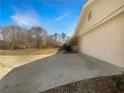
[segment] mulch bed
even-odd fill
[[[43,93],[124,93],[124,73],[123,75],[119,75],[111,76],[100,77],[89,79],[79,81],[70,83],[65,85],[59,86],[55,88],[50,89],[46,91],[40,92]]]

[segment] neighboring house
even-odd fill
[[[0,50],[3,49],[9,49],[9,42],[1,40],[0,41]]]
[[[78,51],[85,54],[102,60],[110,63],[121,67],[124,68],[124,0],[88,0],[86,4],[84,6],[80,15],[79,23],[78,23],[75,34],[74,33],[73,41],[77,40],[76,41],[76,46],[78,50],[76,51]]]
[[[0,40],[3,40],[3,37],[0,33]]]
[[[9,49],[9,42],[4,40],[3,41],[3,36],[0,32],[0,50],[3,49]]]

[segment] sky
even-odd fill
[[[0,26],[13,25],[17,25],[21,26],[25,28],[30,28],[33,26],[39,26],[45,29],[48,33],[52,34],[56,32],[59,33],[65,32],[68,36],[72,36],[75,30],[79,19],[80,13],[84,4],[86,3],[86,0],[0,0]]]

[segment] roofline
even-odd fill
[[[88,11],[93,4],[94,6],[95,1],[96,2],[100,0],[88,0],[87,2],[83,7],[80,14],[79,20],[77,25],[76,30],[74,34],[74,37],[78,32],[80,30],[78,30],[80,26],[81,23],[85,17],[86,16],[81,16]]]

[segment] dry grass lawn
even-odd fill
[[[46,49],[27,49],[11,50],[0,50],[0,79],[1,79],[10,71],[15,67],[16,67],[29,63],[42,58],[50,56],[56,53],[58,49],[54,49],[48,48]]]
[[[45,55],[53,53],[57,51],[59,49],[55,48],[45,48],[43,49],[24,49],[10,50],[0,50],[0,57],[1,55],[6,56],[10,56],[10,55],[14,56],[18,56],[19,54],[19,56],[22,55],[44,55],[45,53]]]

